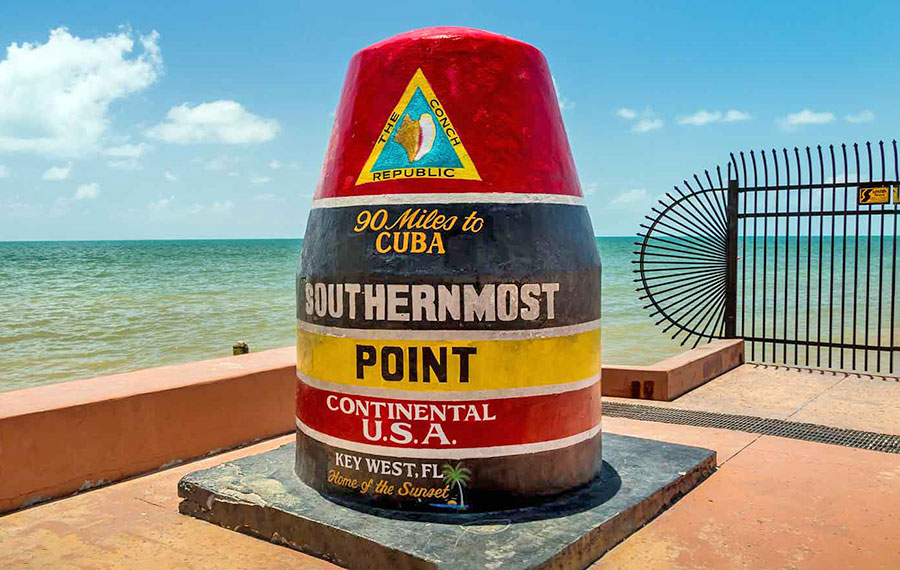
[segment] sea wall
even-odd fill
[[[603,396],[665,401],[671,401],[716,377],[744,363],[744,342],[740,338],[714,341],[648,366],[603,366],[602,387]]]
[[[294,431],[295,368],[296,360],[294,346],[250,354],[157,368],[0,393],[0,513],[14,510],[281,434]],[[717,341],[648,367],[604,366],[602,395],[651,399],[671,399],[743,363],[743,342],[738,340]]]
[[[0,393],[0,513],[162,468],[193,458],[292,431],[295,393],[295,349],[289,347],[245,355],[203,361]]]

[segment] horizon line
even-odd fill
[[[302,237],[174,237],[170,238],[105,238],[83,239],[24,239],[0,240],[0,244],[13,243],[51,243],[106,242],[167,241],[249,241],[298,240],[305,239]],[[631,238],[636,236],[627,234],[625,235],[595,235],[594,238]]]

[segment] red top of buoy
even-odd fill
[[[381,41],[358,52],[349,64],[316,198],[409,193],[527,193],[582,196],[547,62],[539,50],[525,43],[486,31],[453,27],[439,27],[412,31]]]

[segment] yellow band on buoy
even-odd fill
[[[304,376],[329,383],[409,391],[475,391],[535,387],[582,381],[600,374],[601,356],[601,332],[597,329],[568,336],[506,340],[389,340],[366,338],[353,338],[324,335],[302,330],[298,331],[298,371]]]

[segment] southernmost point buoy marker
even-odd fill
[[[402,34],[361,50],[351,59],[303,242],[297,279],[296,442],[184,475],[177,486],[183,513],[328,559],[343,567],[377,569],[585,568],[711,474],[717,464],[715,451],[601,432],[600,261],[546,60],[535,47],[500,35],[462,28],[433,28]]]
[[[456,28],[432,28],[399,35],[359,51],[350,62],[321,176],[309,218],[297,279],[298,353],[296,474],[308,485],[333,499],[405,510],[471,512],[519,506],[584,485],[597,476],[601,468],[601,407],[600,262],[548,66],[541,52],[528,44],[484,31]]]

